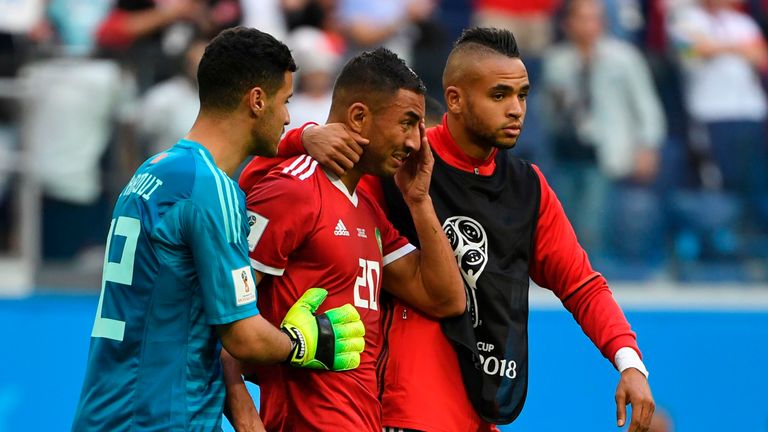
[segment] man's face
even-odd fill
[[[511,58],[501,55],[491,55],[480,58],[467,72],[472,77],[461,84],[463,102],[461,109],[461,117],[468,136],[477,144],[483,147],[511,148],[516,144],[523,126],[526,110],[526,101],[530,86],[527,71],[522,61],[518,58]]]
[[[566,17],[565,23],[566,31],[570,39],[577,44],[592,45],[603,35],[603,14],[602,5],[595,1],[582,1],[572,6],[569,17]]]
[[[292,72],[286,71],[284,77],[282,86],[275,93],[266,95],[266,101],[263,113],[252,133],[254,145],[251,154],[270,157],[277,155],[277,147],[286,125],[290,124],[290,116],[287,107],[288,100],[292,95],[293,81]]]
[[[366,146],[358,166],[363,172],[383,177],[392,176],[402,165],[412,151],[418,151],[420,144],[419,124],[424,115],[425,105],[425,100],[423,95],[408,90],[400,89],[394,97],[383,102],[371,114],[371,119],[366,130],[361,132],[371,142]]]

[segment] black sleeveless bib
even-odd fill
[[[470,399],[477,412],[484,420],[499,424],[511,423],[519,414],[526,398],[528,371],[528,346],[527,341],[529,265],[541,194],[539,179],[531,164],[509,156],[507,151],[499,151],[496,157],[496,171],[490,176],[480,176],[451,167],[436,155],[430,193],[436,212],[456,255],[465,284],[468,310],[462,316],[441,321],[443,332],[451,341],[457,353],[464,383]],[[418,240],[410,215],[399,191],[391,179],[382,183],[391,221],[415,246]]]

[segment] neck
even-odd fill
[[[244,119],[240,119],[237,115],[225,114],[213,114],[200,112],[192,128],[185,138],[200,144],[210,152],[217,167],[231,177],[248,155],[248,143],[250,139],[248,131],[242,127]]]
[[[458,146],[465,154],[472,158],[480,160],[486,160],[492,155],[493,147],[474,142],[472,138],[469,134],[466,128],[461,125],[458,116],[449,113],[447,119],[448,130]]]
[[[340,179],[347,188],[350,194],[353,194],[359,181],[363,174],[361,171],[353,167],[340,177]]]

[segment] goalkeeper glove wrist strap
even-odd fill
[[[281,331],[286,334],[289,338],[291,343],[291,349],[289,353],[284,362],[291,363],[296,357],[300,358],[304,356],[304,350],[305,344],[301,342],[303,342],[303,335],[296,328],[291,328],[281,327]]]

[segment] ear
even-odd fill
[[[355,102],[347,108],[347,125],[355,132],[359,134],[365,129],[365,125],[371,116],[370,110],[367,105],[361,102]]]
[[[447,106],[447,110],[453,114],[457,114],[461,112],[463,103],[463,95],[461,89],[455,86],[448,86],[445,90],[444,94],[444,98]]]
[[[266,106],[267,99],[267,95],[265,91],[260,87],[253,87],[248,93],[248,103],[249,111],[258,117],[262,113]]]

